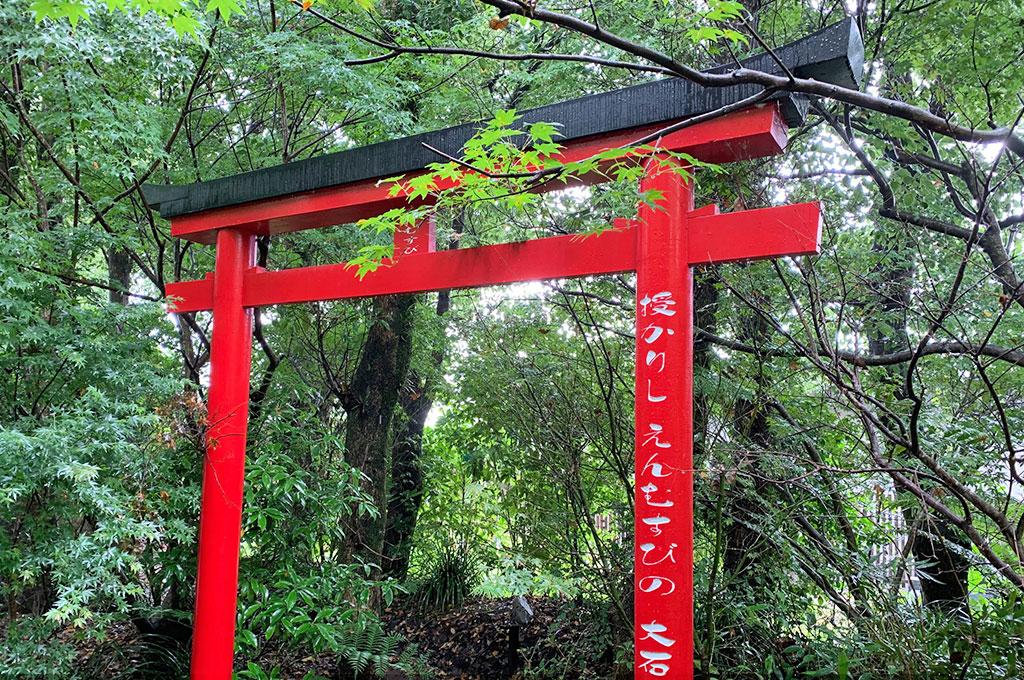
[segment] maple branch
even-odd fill
[[[101,226],[105,232],[112,235],[116,233],[112,226],[106,220],[103,212],[83,186],[73,171],[69,169],[56,153],[47,139],[32,122],[18,94],[4,82],[0,80],[0,87],[13,103],[20,122],[26,127],[42,150],[76,193],[86,204],[92,212],[95,218],[95,222]],[[138,254],[128,249],[127,253],[140,269],[162,292],[163,288],[161,279]]]
[[[163,154],[169,154],[191,110],[193,99],[202,77],[206,71],[212,53],[212,49],[218,28],[216,24],[212,29],[201,61],[197,69],[186,96],[176,123],[163,148]],[[114,197],[103,211],[104,215],[123,199],[141,188],[142,184],[146,182],[158,168],[163,159],[157,156],[142,173],[133,178],[131,185]]]
[[[118,293],[137,299],[153,302],[161,302],[161,299],[147,295],[124,290],[121,288],[97,281],[78,277],[68,274],[57,273],[27,264],[15,263],[15,266],[48,276],[54,277],[69,283],[95,288]]]
[[[671,70],[658,66],[653,66],[584,55],[576,55],[556,53],[504,53],[455,47],[409,46],[378,39],[347,27],[336,20],[312,8],[304,8],[301,0],[290,0],[292,4],[345,34],[377,47],[388,50],[385,54],[367,58],[346,60],[342,63],[348,66],[366,65],[383,62],[405,54],[420,55],[445,55],[464,56],[501,61],[559,61],[585,63],[614,68],[619,68],[636,71],[672,75]]]
[[[664,136],[698,124],[709,121],[749,107],[770,98],[774,92],[769,88],[755,94],[723,107],[676,122],[647,134],[633,141],[601,151],[625,150],[655,142],[655,147],[649,154],[636,154],[642,157],[657,153],[657,144]],[[490,179],[529,179],[533,182],[540,182],[544,177],[546,182],[556,178],[565,171],[567,163],[531,172],[494,173],[478,167],[445,152],[425,142],[420,142],[423,147],[447,160]],[[590,159],[599,154],[593,154]]]
[[[963,341],[937,341],[926,344],[920,351],[920,356],[943,355],[963,355],[975,358],[985,356],[1019,366],[1024,367],[1024,351],[992,344],[979,344]],[[909,362],[915,353],[910,349],[883,354],[870,354],[834,349],[831,353],[838,359],[859,367],[872,367],[891,366]],[[801,353],[783,349],[760,348],[735,340],[717,335],[701,329],[696,329],[697,340],[703,340],[727,349],[764,357],[797,358]]]
[[[681,63],[663,52],[612,33],[591,23],[567,14],[521,4],[512,0],[480,0],[480,2],[495,8],[503,15],[513,14],[559,26],[573,31],[659,66],[677,76],[706,87],[728,87],[740,84],[756,84],[784,91],[820,96],[899,118],[919,125],[938,134],[962,141],[989,143],[1002,143],[1017,155],[1024,156],[1024,139],[1014,134],[1012,128],[1005,127],[989,130],[981,130],[956,124],[927,110],[907,103],[812,79],[781,76],[746,68],[741,68],[723,73],[707,73]]]

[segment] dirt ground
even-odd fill
[[[581,657],[580,644],[593,628],[586,612],[566,601],[550,598],[534,598],[528,601],[533,611],[532,621],[518,629],[518,645],[514,644],[513,599],[475,599],[458,608],[445,612],[422,612],[410,603],[397,602],[383,613],[383,617],[388,633],[401,636],[404,641],[398,651],[415,660],[412,674],[392,670],[384,676],[386,680],[411,680],[419,677],[440,680],[506,680],[520,678],[542,668],[548,670],[544,677],[595,679],[611,677],[610,655],[593,659],[597,652],[591,650],[589,660]],[[88,669],[86,676],[100,678],[187,678],[187,662],[185,653],[154,652],[138,635],[133,625],[126,623],[113,627],[106,641],[81,645],[82,670]],[[354,677],[350,671],[339,669],[337,659],[331,655],[299,656],[268,646],[261,653],[260,664],[265,669],[279,667],[279,680],[301,680],[310,672],[335,680],[349,680]]]

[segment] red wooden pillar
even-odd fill
[[[211,345],[207,443],[203,474],[195,612],[193,624],[191,680],[231,680],[237,597],[239,556],[250,377],[253,312],[243,307],[243,274],[254,265],[254,237],[236,229],[223,229],[217,232],[215,273],[213,285],[213,325]]]
[[[641,205],[637,241],[635,416],[635,603],[634,608],[635,678],[659,677],[684,680],[693,678],[693,589],[692,334],[692,277],[688,253],[687,213],[694,207],[689,179],[651,159],[640,190],[661,192],[658,209]]]

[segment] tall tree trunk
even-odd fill
[[[934,610],[957,616],[965,616],[968,594],[968,574],[970,563],[962,553],[950,546],[956,545],[963,551],[971,550],[967,540],[947,522],[940,520],[930,513],[922,513],[916,518],[911,545],[911,550],[917,562],[917,570],[920,576],[922,598],[925,604]],[[951,653],[954,662],[960,655]]]
[[[383,554],[389,443],[392,420],[399,393],[409,369],[413,323],[414,296],[408,295],[377,297],[373,303],[373,319],[344,405],[347,415],[345,439],[346,449],[346,462],[362,472],[364,489],[372,499],[378,511],[377,516],[365,515],[355,518],[349,534],[349,552],[375,564],[380,564]]]
[[[712,378],[711,369],[713,357],[712,344],[698,332],[695,336],[693,352],[694,380],[694,455],[695,461],[703,461],[709,447],[708,436],[710,413],[709,387]],[[719,303],[718,272],[717,268],[708,268],[695,271],[694,282],[694,324],[697,330],[712,334],[716,334]]]
[[[772,544],[754,526],[763,514],[763,507],[756,499],[771,493],[770,482],[759,474],[755,480],[753,489],[738,487],[730,503],[729,515],[735,518],[749,518],[749,522],[733,520],[727,524],[724,546],[723,570],[734,577],[746,581],[754,588],[762,588],[770,584],[770,575],[778,573],[770,567],[762,569],[756,566],[771,557]],[[737,452],[734,463],[738,470],[746,469],[759,470],[762,452],[773,448],[765,397],[770,391],[770,380],[763,364],[759,363],[755,380],[755,391],[752,397],[738,397],[734,405],[733,428],[737,435],[737,441],[743,448]],[[763,345],[767,341],[770,330],[768,323],[756,312],[749,310],[740,320],[739,339],[756,347]]]
[[[405,414],[405,421],[396,434],[392,450],[391,475],[384,541],[384,553],[383,568],[384,574],[403,581],[407,575],[411,554],[413,537],[424,490],[424,478],[421,461],[423,444],[422,439],[426,421],[433,404],[430,381],[421,379],[418,374],[412,374],[410,387],[402,392],[400,399],[401,407]],[[439,357],[444,355],[440,352],[435,352]]]
[[[717,266],[695,270],[694,275],[694,321],[695,331],[693,353],[693,430],[694,434],[693,455],[695,468],[699,468],[706,459],[710,446],[711,387],[713,378],[712,369],[713,353],[711,344],[700,332],[717,333],[720,292]],[[717,587],[720,563],[717,549],[713,555],[706,594],[702,603],[704,610],[703,623],[704,635],[696,638],[697,652],[703,668],[710,668],[715,646],[715,624],[719,615],[715,607],[715,591]],[[695,593],[695,606],[700,594]],[[714,545],[720,544],[716,537]]]
[[[399,399],[405,415],[405,423],[396,435],[392,451],[391,479],[384,545],[384,573],[402,581],[407,576],[416,524],[424,490],[424,479],[422,467],[423,434],[427,418],[434,402],[434,393],[437,376],[441,370],[447,351],[446,340],[441,340],[432,353],[429,372],[422,377],[414,371]],[[452,225],[453,232],[448,244],[448,250],[457,249],[465,227],[465,211],[456,215]],[[438,294],[435,310],[438,318],[443,317],[450,308],[450,290],[441,290]]]

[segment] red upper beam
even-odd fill
[[[312,228],[349,223],[378,215],[392,208],[409,204],[405,196],[389,196],[390,185],[380,186],[375,179],[273,199],[222,208],[171,218],[171,235],[203,243],[212,243],[216,229],[227,227],[240,227],[261,235],[271,235]],[[684,152],[707,162],[721,163],[773,155],[783,150],[787,142],[787,128],[774,102],[691,126],[666,135],[652,143],[668,151]],[[567,145],[559,160],[566,162],[582,160],[604,150],[626,146],[663,128],[663,124],[573,141]],[[604,177],[597,176],[584,179],[592,183],[606,181]],[[553,190],[561,187],[561,183],[552,183],[542,190]]]

